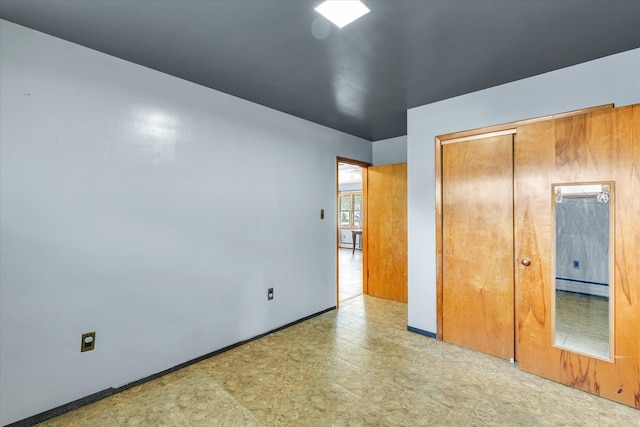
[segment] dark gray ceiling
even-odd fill
[[[412,1],[408,0],[364,0],[372,12],[339,31],[313,10],[320,0],[38,0],[0,0],[0,17],[78,44],[370,140],[378,140],[406,134],[406,109],[516,80],[612,54],[640,47],[640,0],[555,0],[551,1],[523,0]]]

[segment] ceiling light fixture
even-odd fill
[[[342,28],[357,19],[370,12],[370,9],[363,3],[359,0],[327,0],[314,9],[338,27]]]

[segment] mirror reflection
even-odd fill
[[[611,222],[613,217],[611,209],[612,182],[583,185],[554,185],[555,205],[555,314],[555,346],[610,360],[611,336],[611,268]]]

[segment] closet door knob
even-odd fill
[[[521,262],[521,264],[525,266],[529,266],[531,263],[530,259],[526,258],[523,258]]]

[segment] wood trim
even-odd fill
[[[614,103],[597,106],[550,115],[518,121],[440,135],[435,137],[435,183],[436,195],[435,199],[436,219],[436,305],[437,339],[442,341],[443,335],[443,276],[442,271],[443,267],[442,228],[442,145],[449,143],[462,142],[466,140],[473,140],[496,135],[501,132],[511,133],[511,130],[516,130],[512,133],[517,135],[517,126],[561,118],[615,108]]]
[[[443,340],[443,244],[443,216],[442,193],[442,144],[438,137],[436,137],[435,150],[435,173],[436,217],[436,313],[437,317],[436,336],[436,340]]]
[[[357,160],[354,160],[338,156],[337,155],[337,160],[336,164],[341,163],[345,163],[353,165],[363,167],[361,168],[366,168],[373,165],[371,163]]]
[[[616,202],[617,190],[615,181],[610,181],[610,197],[609,206],[610,204],[609,219],[609,246],[610,250],[609,259],[609,298],[610,302],[609,307],[609,323],[610,327],[609,346],[611,359],[610,361],[614,363],[616,338],[616,327],[615,302],[617,298],[615,275],[616,259],[615,249],[616,245],[616,234],[615,229],[616,225],[615,221],[616,215]],[[610,304],[612,300],[614,303]]]
[[[339,168],[340,158],[338,158],[335,164],[335,196],[336,204],[334,212],[332,212],[336,222],[336,238],[335,261],[335,270],[336,278],[335,276],[336,296],[336,308],[339,308],[340,302],[340,291],[339,287],[340,283],[339,278],[339,263],[341,237],[340,228],[340,224],[338,216],[339,208],[338,204],[339,190]],[[325,211],[325,218],[327,214]]]
[[[516,129],[514,128],[493,132],[467,136],[458,138],[441,141],[441,144],[449,144],[462,142],[466,142],[475,140],[480,139],[493,137],[507,135],[516,133]]]
[[[368,167],[362,167],[362,209],[361,214],[362,236],[362,274],[363,294],[368,294],[368,240]]]
[[[496,125],[468,130],[455,132],[437,136],[440,141],[444,143],[448,143],[452,140],[472,136],[481,135],[513,129],[523,125],[534,123],[542,121],[573,116],[576,115],[614,108],[614,104],[613,103],[576,110],[550,115],[512,122]]]

